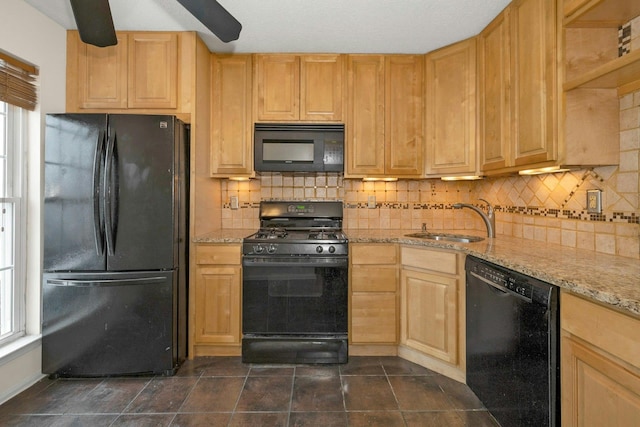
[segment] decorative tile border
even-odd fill
[[[618,56],[620,57],[625,55],[631,52],[631,20],[625,24],[619,27],[618,34]]]
[[[589,213],[585,210],[581,211],[563,209],[534,207],[506,206],[494,205],[495,212],[499,212],[529,216],[596,222],[626,223],[633,224],[640,224],[640,215],[634,212],[617,212],[597,214]],[[376,209],[403,210],[445,210],[450,211],[454,210],[452,204],[444,203],[414,203],[384,202],[376,204]],[[371,209],[366,202],[356,203],[351,203],[345,202],[344,209]],[[238,210],[247,209],[259,209],[260,202],[245,202],[240,204]],[[222,208],[231,210],[230,203],[224,203]],[[483,207],[483,205],[478,204],[477,207]]]
[[[563,209],[533,207],[505,206],[494,205],[494,211],[499,212],[529,216],[575,220],[585,221],[640,224],[640,216],[635,213],[615,212],[611,213],[593,214],[586,211],[567,210]],[[454,210],[451,204],[439,203],[378,203],[375,209],[420,210]],[[345,209],[370,209],[367,203],[345,203]],[[483,205],[478,204],[477,207],[483,207]]]

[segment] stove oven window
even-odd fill
[[[243,291],[243,333],[248,334],[347,334],[348,282],[346,267],[290,266],[253,266],[244,270]]]

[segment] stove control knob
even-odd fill
[[[328,249],[331,254],[335,253],[336,250],[334,246],[330,246],[329,249]]]
[[[322,253],[323,251],[323,247],[321,246],[317,246],[316,248],[316,252],[318,253]]]
[[[262,245],[258,244],[253,247],[254,252],[257,254],[259,254],[263,252],[264,251],[264,247]]]
[[[270,244],[267,249],[267,252],[271,254],[275,253],[276,251],[276,245],[272,244]]]

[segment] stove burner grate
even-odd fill
[[[328,231],[320,230],[321,231],[314,232],[310,232],[308,238],[311,240],[338,240],[339,237],[337,233],[332,231]]]
[[[280,228],[272,227],[274,228],[262,229],[255,234],[254,238],[261,239],[281,239],[286,238],[288,234],[287,230]]]

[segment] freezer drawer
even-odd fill
[[[83,377],[146,374],[173,374],[179,363],[177,355],[177,271],[122,273],[63,273],[45,274],[43,282],[43,354],[42,365],[43,373],[67,377]]]

